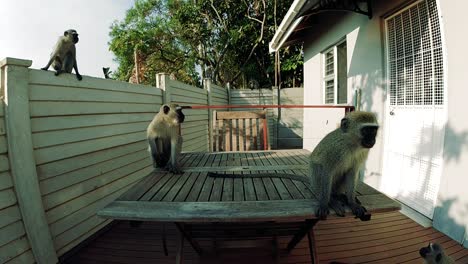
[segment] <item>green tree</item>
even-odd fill
[[[124,20],[116,22],[111,27],[111,35],[110,49],[116,56],[119,66],[114,77],[123,80],[128,80],[134,70],[134,54],[141,63],[143,83],[154,83],[155,74],[159,72],[174,74],[178,80],[200,86],[202,78],[209,77],[222,86],[229,81],[235,87],[246,86],[250,80],[254,80],[262,87],[271,87],[274,83],[274,55],[268,53],[268,42],[275,34],[275,19],[278,25],[293,0],[278,1],[256,0],[226,0],[222,1],[208,0],[137,0],[134,7],[129,10]],[[301,47],[292,47],[281,53],[283,87],[289,82],[302,81],[302,56]]]

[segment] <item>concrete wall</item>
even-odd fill
[[[369,20],[366,16],[355,14],[338,15],[326,14],[317,15],[319,21],[311,31],[305,43],[304,73],[305,77],[304,88],[304,104],[323,104],[322,71],[320,52],[333,45],[343,38],[347,40],[348,72],[348,104],[355,104],[356,92],[361,89],[360,105],[362,110],[375,112],[382,126],[375,147],[371,150],[364,175],[364,181],[378,189],[380,185],[383,160],[383,142],[385,130],[386,104],[386,86],[383,33],[383,16],[389,14],[412,1],[400,1],[373,1],[373,19]],[[438,0],[439,10],[442,16],[442,32],[446,55],[445,59],[446,67],[448,118],[445,135],[443,174],[439,192],[438,203],[433,219],[433,226],[468,247],[468,208],[468,196],[467,192],[468,180],[466,176],[468,169],[468,119],[466,115],[466,100],[468,93],[464,88],[468,82],[466,71],[466,36],[459,33],[465,31],[465,13],[468,8],[468,2],[461,0]],[[317,114],[307,110],[304,115],[304,148],[313,149],[318,134],[323,134],[335,128],[341,114],[324,111],[317,122]],[[325,126],[324,131],[315,132],[315,122]]]
[[[283,108],[279,110],[280,116],[278,117],[277,146],[278,149],[283,149],[298,148],[302,149],[303,145],[303,118],[304,108]],[[304,94],[302,88],[284,88],[280,90],[280,104],[285,105],[302,105],[304,100]]]

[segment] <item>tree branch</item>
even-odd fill
[[[211,2],[211,6],[214,11],[216,14],[218,18],[218,19],[223,26],[223,27],[227,34],[229,32],[226,25],[225,25],[224,21],[221,17],[219,13],[214,5],[213,0],[209,1]]]
[[[256,42],[252,48],[247,58],[244,62],[240,68],[240,71],[228,82],[232,82],[231,83],[237,79],[240,75],[241,74],[243,69],[254,53],[255,50],[263,38],[264,28],[265,23],[266,19],[266,5],[265,0],[262,0],[263,8],[264,9],[263,16],[261,23],[260,35]]]

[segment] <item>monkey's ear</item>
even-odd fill
[[[164,105],[163,110],[164,114],[168,114],[170,110],[170,107],[166,105]]]
[[[347,132],[347,131],[349,127],[349,119],[345,117],[345,119],[344,117],[341,121],[341,123],[340,127],[343,132]]]

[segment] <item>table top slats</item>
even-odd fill
[[[133,201],[115,201],[98,212],[98,216],[124,220],[154,221],[171,222],[243,222],[266,221],[298,221],[306,219],[315,219],[315,210],[319,203],[314,199],[303,199],[301,200],[257,201],[227,202],[163,202]],[[388,212],[400,209],[400,204],[386,197],[382,194],[370,195],[360,201],[369,211],[378,212]],[[346,211],[346,215],[352,217],[349,207]],[[329,220],[337,217],[329,214]]]
[[[299,219],[303,220],[313,218],[317,204],[312,188],[308,184],[301,181],[275,177],[249,178],[241,176],[245,174],[266,173],[288,173],[308,177],[308,157],[311,153],[306,150],[296,149],[292,150],[281,150],[205,153],[183,153],[181,159],[182,168],[184,173],[176,175],[157,169],[134,185],[115,201],[98,212],[102,217],[117,219],[154,221],[227,222],[269,220],[267,221]],[[369,212],[386,212],[400,209],[399,203],[389,198],[372,187],[360,182],[356,189],[357,197]],[[240,178],[215,178],[207,176],[208,172],[227,173],[237,175]]]

